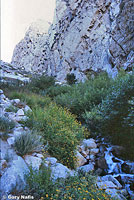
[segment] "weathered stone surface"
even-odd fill
[[[76,159],[77,157],[76,167],[79,167],[85,164],[87,161],[79,152],[76,152]]]
[[[12,58],[12,63],[14,66],[18,66],[21,70],[24,69],[27,71],[31,71],[42,72],[42,68],[45,72],[46,67],[47,68],[45,59],[49,59],[47,56],[47,52],[46,48],[48,48],[47,40],[48,36],[48,29],[50,25],[48,22],[45,22],[41,20],[36,21],[38,22],[32,23],[25,36],[23,40],[21,40],[19,44],[16,47],[14,51],[13,60]]]
[[[54,181],[55,180],[58,178],[67,178],[71,172],[71,170],[70,170],[65,166],[60,163],[57,163],[51,166],[52,175],[51,173],[51,175]]]
[[[42,159],[41,158],[29,155],[26,155],[24,158],[25,162],[30,166],[31,165],[34,169],[39,170],[39,168],[42,162]]]
[[[99,149],[97,148],[92,149],[90,150],[90,154],[91,154],[95,155],[99,153]]]
[[[82,166],[76,169],[79,171],[79,170],[85,172],[86,173],[94,171],[94,164],[93,163],[89,163],[89,164]]]
[[[12,84],[16,84],[14,83],[19,84],[17,83],[22,84],[26,83],[24,82],[29,82],[29,78],[28,76],[27,78],[28,74],[26,74],[24,70],[20,70],[17,65],[16,67],[8,63],[4,62],[1,59],[0,64],[1,70],[0,68],[1,81],[5,83]]]
[[[15,48],[12,60],[12,64],[28,71],[34,71],[40,73],[45,72],[49,75],[56,76],[58,81],[62,82],[65,81],[66,75],[68,73],[74,73],[79,81],[83,81],[88,73],[98,72],[104,70],[114,77],[119,72],[117,68],[123,66],[125,62],[127,66],[134,62],[130,60],[133,56],[129,54],[134,50],[134,37],[133,39],[134,25],[133,13],[134,11],[133,0],[111,0],[104,0],[98,1],[94,0],[90,1],[79,0],[77,1],[73,0],[69,1],[61,0],[57,0],[54,19],[52,24],[48,32],[48,24],[47,29],[43,30],[40,26],[46,27],[46,22],[40,22],[35,24],[30,27],[25,36],[25,37]]]
[[[84,139],[82,143],[85,147],[86,148],[93,149],[97,148],[97,144],[96,144],[94,139],[90,138],[92,139]]]
[[[9,193],[13,192],[14,189],[16,189],[16,191],[20,191],[24,188],[25,184],[24,174],[29,171],[29,170],[26,164],[22,158],[18,156],[17,156],[16,160],[12,160],[14,161],[12,162],[10,167],[8,168],[7,168],[6,172],[2,175],[1,180],[1,195],[9,194]]]
[[[122,186],[116,178],[115,178],[111,175],[107,175],[100,178],[102,179],[100,180],[105,181],[112,181],[118,188],[119,189],[123,188],[122,187]]]
[[[56,164],[57,163],[57,159],[53,157],[47,157],[45,160],[52,165]]]
[[[103,189],[112,188],[117,188],[117,186],[111,181],[103,181],[101,182],[97,182],[97,185],[99,189]]]
[[[110,46],[109,51],[111,55],[110,59],[113,65],[116,66],[120,67],[124,65],[123,64],[130,61],[132,56],[131,55],[128,59],[128,56],[133,49],[134,51],[134,39],[133,35],[134,29],[134,21],[133,17],[134,9],[134,1],[132,0],[122,0],[120,4],[120,8],[119,13],[116,18],[116,23],[111,33]],[[133,61],[134,63],[134,60]]]

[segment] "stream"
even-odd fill
[[[108,169],[106,171],[107,174],[111,175],[119,181],[123,187],[124,188],[126,189],[128,193],[131,197],[133,200],[134,198],[134,162],[126,161],[123,160],[119,158],[114,155],[113,154],[113,148],[114,146],[107,145],[106,150],[104,152],[106,162],[108,166]]]

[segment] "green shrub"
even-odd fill
[[[13,99],[17,98],[21,100],[22,102],[26,102],[24,103],[28,105],[32,108],[35,108],[37,106],[43,107],[48,105],[49,103],[50,105],[51,100],[50,98],[46,96],[44,97],[41,96],[36,94],[31,93],[19,92],[12,92],[11,94],[10,92],[9,98]]]
[[[71,85],[75,84],[77,81],[75,76],[72,72],[71,74],[67,74],[66,79],[68,84]]]
[[[53,200],[66,200],[64,199],[71,200],[91,200],[95,199],[106,200],[110,200],[113,199],[102,190],[99,190],[95,185],[95,177],[87,173],[84,177],[81,173],[77,176],[71,177],[66,178],[68,179],[60,179],[54,182],[52,182],[51,177],[51,172],[49,168],[43,167],[38,171],[32,169],[31,167],[30,172],[26,177],[27,183],[27,184],[26,188],[24,192],[29,195],[30,193],[35,199],[39,199],[46,200],[46,199]]]
[[[39,170],[32,169],[32,167],[28,168],[30,169],[30,171],[27,175],[26,173],[26,183],[27,183],[26,187],[24,191],[25,195],[30,195],[34,196],[35,199],[39,199],[44,196],[45,198],[46,196],[47,195],[52,196],[50,195],[56,192],[56,188],[54,183],[52,182],[51,177],[51,172],[50,168],[45,167],[45,165]]]
[[[101,104],[94,108],[93,108],[91,112],[87,112],[85,117],[88,127],[93,131],[97,131],[102,133],[102,134],[111,136],[112,141],[116,144],[120,144],[127,148],[126,153],[128,155],[127,151],[131,152],[129,155],[129,159],[133,159],[134,153],[134,147],[133,143],[134,139],[134,99],[133,101],[134,95],[134,74],[131,75],[127,74],[123,76],[119,76],[115,81],[109,93],[105,99],[103,100]]]
[[[6,117],[0,117],[0,131],[2,131],[6,132],[7,131],[11,131],[15,126],[15,122],[12,120],[10,120]]]
[[[70,113],[67,109],[63,109],[62,107],[58,107],[56,104],[52,103],[46,108],[44,110],[40,108],[36,108],[30,115],[28,121],[27,119],[26,125],[32,128],[36,129],[42,133],[43,138],[47,141],[48,141],[49,147],[48,145],[48,150],[51,155],[55,157],[61,162],[67,166],[71,168],[75,168],[75,151],[79,142],[83,137],[86,130],[83,128],[81,126],[76,120],[75,116]]]
[[[52,98],[52,99],[57,96],[63,94],[67,93],[70,89],[70,86],[64,85],[65,86],[59,85],[54,85],[56,86],[52,86],[45,91],[45,94]]]
[[[55,85],[55,81],[54,77],[50,76],[42,75],[43,76],[39,76],[33,77],[27,87],[27,88],[33,92],[40,93],[40,91],[42,91],[48,89],[50,87]]]
[[[18,155],[24,156],[25,155],[33,152],[37,150],[42,146],[41,137],[35,133],[23,132],[25,133],[23,133],[16,137],[14,142],[13,146]]]
[[[108,93],[110,87],[113,81],[111,78],[109,78],[107,74],[104,73],[99,75],[93,79],[88,80],[84,83],[80,83],[72,86],[69,92],[60,95],[55,98],[56,103],[62,105],[60,106],[67,107],[73,113],[77,115],[80,120],[82,118],[82,114],[86,111],[90,111],[94,105],[98,105],[105,97]]]

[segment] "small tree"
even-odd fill
[[[66,79],[67,79],[67,83],[70,85],[75,84],[77,80],[76,79],[75,75],[72,73],[71,74],[67,74]]]

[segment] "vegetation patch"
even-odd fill
[[[84,136],[84,133],[86,133],[86,129],[82,127],[80,123],[75,119],[77,118],[66,109],[58,106],[54,103],[52,103],[47,107],[43,109],[39,108],[39,107],[33,110],[33,112],[29,115],[29,119],[27,120],[26,125],[39,131],[40,131],[44,139],[44,140],[48,141],[48,150],[51,155],[55,157],[62,163],[70,168],[74,168],[76,159],[75,157],[75,153],[77,146]]]
[[[93,131],[100,132],[103,134],[101,135],[106,135],[110,136],[113,143],[126,147],[126,157],[130,159],[133,159],[134,153],[134,147],[133,143],[134,139],[134,72],[132,75],[128,74],[124,74],[123,76],[119,76],[115,81],[111,88],[110,92],[108,94],[100,104],[94,107],[91,111],[92,112],[86,112],[85,119],[86,122],[88,127]],[[129,156],[128,154],[129,151]]]
[[[34,132],[34,133],[25,132],[21,134],[15,138],[15,141],[13,146],[18,155],[23,156],[27,154],[32,153],[35,151],[36,151],[42,146],[41,137]]]
[[[43,75],[41,76],[36,76],[30,79],[32,80],[30,82],[27,86],[27,88],[33,92],[37,93],[41,93],[40,92],[45,90],[49,88],[50,87],[55,85],[55,81],[54,77],[50,76]]]
[[[45,99],[44,97],[37,94],[24,92],[11,92],[9,96],[8,94],[9,98],[14,99],[16,98],[19,99],[26,104],[27,104],[32,108],[34,108],[38,106],[42,107],[42,108],[48,105],[48,103],[49,105],[51,101],[50,97],[45,96]]]
[[[95,185],[95,177],[89,174],[87,174],[83,176],[83,174],[79,174],[78,176],[70,177],[66,179],[60,179],[54,182],[52,181],[51,176],[51,170],[48,168],[43,166],[39,171],[34,170],[30,167],[30,172],[31,173],[26,176],[27,182],[27,186],[25,190],[25,194],[30,194],[35,197],[33,198],[45,200],[47,199],[50,200],[75,200],[73,199],[82,200],[91,200],[96,199],[105,200],[109,200],[113,199],[102,190],[99,190]]]
[[[63,94],[60,95],[55,98],[56,103],[64,107],[67,107],[72,113],[76,114],[79,119],[82,120],[82,114],[86,112],[84,111],[90,111],[94,105],[98,105],[105,97],[108,94],[109,90],[110,87],[113,82],[114,81],[110,78],[108,76],[106,73],[102,73],[95,78],[93,79],[91,78],[83,83],[79,83],[75,85],[73,85],[69,91],[67,93]]]
[[[6,132],[7,131],[8,132],[12,130],[15,126],[15,122],[12,120],[10,120],[6,117],[0,117],[0,131]]]

